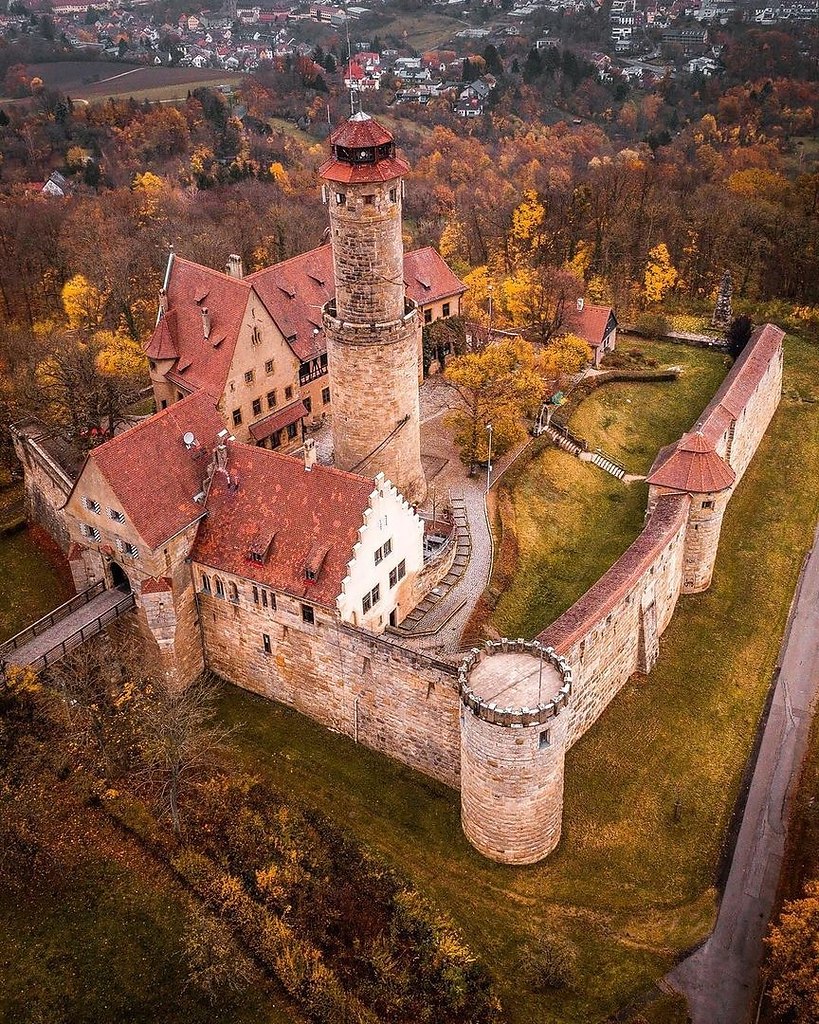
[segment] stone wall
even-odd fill
[[[315,625],[303,622],[301,602],[277,593],[275,610],[253,604],[249,581],[219,574],[237,587],[236,602],[198,591],[206,665],[216,673],[242,687],[289,706],[326,726],[451,786],[459,785],[459,702],[454,669],[340,622],[328,609],[313,605]],[[196,565],[196,578],[211,570]]]
[[[14,430],[13,436],[16,453],[24,468],[24,484],[27,519],[39,523],[66,553],[71,543],[66,517],[62,510],[72,486],[72,480],[50,455],[42,444],[22,430]]]

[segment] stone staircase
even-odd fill
[[[566,433],[550,425],[546,430],[547,434],[559,448],[576,457],[580,457],[583,450],[580,444],[574,440],[572,435],[567,432]]]
[[[390,628],[390,632],[403,636],[418,635],[424,632],[427,625],[427,616],[436,608],[463,576],[471,555],[472,545],[465,502],[463,498],[451,496],[450,501],[455,532],[456,549],[452,566],[449,572],[412,612],[402,622],[400,626]],[[437,629],[441,623],[436,623],[434,628]]]
[[[599,450],[591,456],[591,462],[616,478],[616,479],[621,480],[625,477],[626,473],[625,467],[618,463],[601,451]]]

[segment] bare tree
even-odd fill
[[[180,805],[185,795],[212,776],[222,761],[225,742],[233,731],[214,722],[215,685],[211,678],[206,677],[180,692],[155,687],[145,705],[143,715],[142,781],[153,793],[163,813],[169,815],[175,835],[180,836],[182,829]]]

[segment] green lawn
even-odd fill
[[[786,356],[786,398],[727,512],[713,586],[705,595],[683,598],[662,642],[660,661],[649,679],[633,680],[567,758],[564,838],[555,855],[533,868],[507,868],[485,861],[466,842],[460,830],[457,794],[273,704],[229,688],[222,701],[223,717],[246,724],[236,741],[240,756],[256,771],[267,773],[290,792],[326,812],[385,853],[455,917],[470,944],[494,972],[511,1024],[565,1024],[598,1022],[642,993],[670,967],[679,952],[705,936],[713,920],[715,870],[722,840],[772,672],[795,581],[819,511],[819,350],[789,339]],[[573,989],[540,996],[528,991],[515,972],[522,945],[530,936],[552,931],[570,937],[579,951],[578,977]]]
[[[519,550],[519,569],[511,585],[503,592],[489,622],[499,634],[509,636],[534,636],[578,599],[616,560],[642,530],[648,490],[642,482],[623,483],[589,463],[582,462],[560,450],[549,446],[525,465],[520,473],[513,470],[502,485],[510,492],[514,510],[514,527]],[[623,338],[621,348],[638,350],[661,367],[680,366],[683,370],[677,381],[661,382],[608,383],[598,388],[577,407],[570,420],[571,430],[588,440],[592,449],[599,447],[624,463],[630,472],[645,475],[660,447],[673,441],[689,428],[715,391],[726,371],[724,355],[694,347]]]
[[[67,599],[71,594],[66,577],[58,572],[53,563],[35,540],[32,531],[24,529],[0,537],[0,634],[0,641],[8,638]]]
[[[635,350],[656,361],[660,367],[679,366],[683,370],[677,382],[655,382],[613,383],[602,386],[581,404],[571,417],[570,426],[573,431],[588,440],[592,449],[599,447],[622,462],[630,473],[646,475],[659,448],[675,440],[689,428],[715,391],[727,371],[726,357],[723,353],[681,345],[621,337],[618,346],[627,351]]]

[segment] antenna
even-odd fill
[[[350,83],[349,89],[350,97],[350,113],[352,117],[355,114],[354,93],[351,62],[351,47],[349,31],[349,15],[345,8],[345,26],[348,55],[348,63],[347,72]]]

